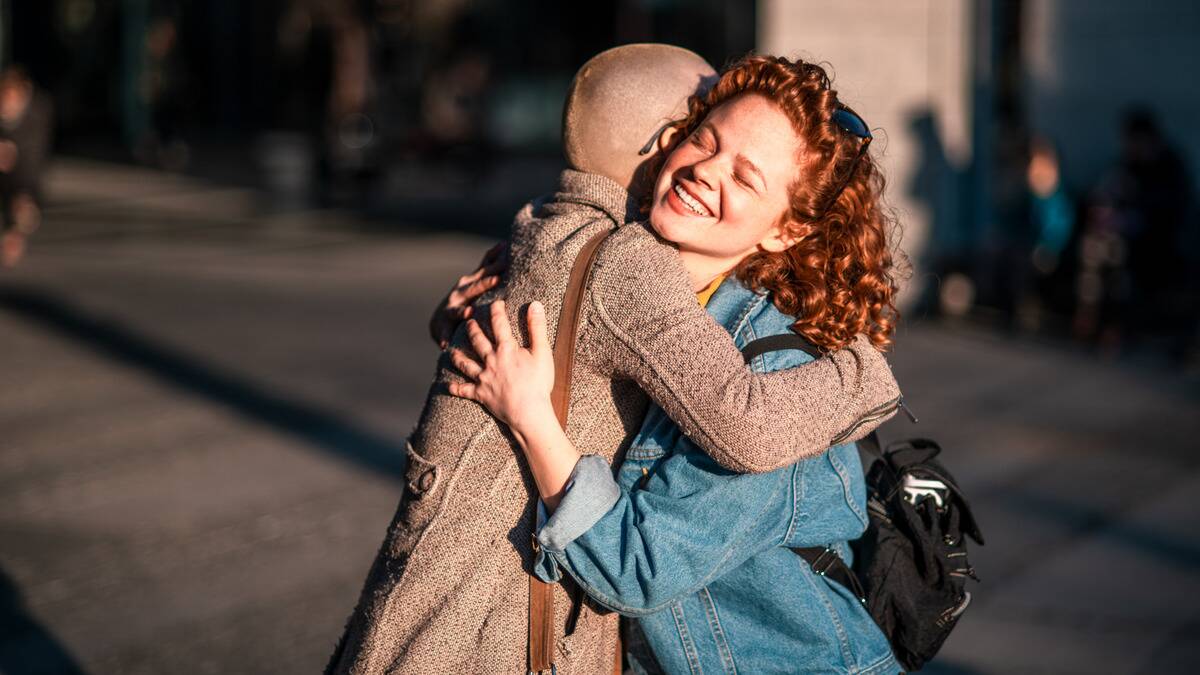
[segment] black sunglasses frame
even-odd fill
[[[647,143],[639,150],[638,155],[641,156],[648,154],[654,149],[654,145],[665,131],[673,125],[677,123],[677,121],[669,121],[661,126],[651,137]]]
[[[818,218],[822,218],[836,202],[855,173],[860,160],[865,155],[873,137],[864,119],[854,110],[839,102],[838,106],[833,115],[833,122],[843,131],[857,137],[862,140],[860,147],[845,176],[829,201]]]

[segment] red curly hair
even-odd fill
[[[818,65],[771,56],[747,56],[730,65],[707,94],[690,98],[688,116],[675,125],[680,140],[697,129],[712,109],[743,94],[760,94],[778,105],[790,120],[801,142],[797,179],[789,186],[789,207],[782,220],[797,242],[783,252],[756,251],[737,266],[735,274],[746,287],[768,291],[780,311],[798,318],[791,328],[823,350],[832,351],[848,345],[858,333],[864,333],[881,351],[891,345],[898,315],[894,300],[898,289],[893,270],[893,254],[887,236],[894,223],[881,206],[885,179],[868,151],[859,156],[862,139],[840,129],[832,119],[839,103],[825,70]]]

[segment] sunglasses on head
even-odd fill
[[[859,138],[864,139],[868,142],[872,139],[872,135],[864,119],[857,113],[847,106],[839,102],[836,110],[833,115],[833,121],[841,129]]]
[[[643,147],[639,150],[638,155],[641,156],[648,154],[653,150],[656,143],[661,135],[669,128],[677,122],[675,121],[669,121],[660,127],[651,137]]]
[[[832,118],[834,123],[843,131],[857,137],[862,141],[858,151],[845,176],[822,212],[820,218],[835,204],[853,176],[862,157],[866,152],[873,137],[864,119],[857,113],[847,106],[839,102]]]

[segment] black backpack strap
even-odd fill
[[[834,549],[827,547],[807,547],[791,549],[808,563],[816,574],[827,577],[849,589],[861,602],[866,603],[866,594],[857,576]]]
[[[741,349],[746,363],[748,363],[758,356],[768,352],[794,349],[798,349],[816,358],[820,358],[825,355],[816,346],[800,335],[793,333],[786,333],[757,338]]]

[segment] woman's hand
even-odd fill
[[[538,302],[531,303],[526,314],[530,338],[530,349],[522,348],[513,337],[503,301],[498,299],[490,307],[490,320],[494,342],[489,339],[475,319],[467,321],[467,333],[477,358],[473,358],[459,348],[452,349],[450,355],[453,365],[470,381],[450,384],[450,394],[478,401],[519,435],[533,426],[545,424],[547,416],[554,417],[550,396],[554,381],[554,368],[552,350],[548,339],[544,307]]]
[[[479,297],[499,284],[501,274],[507,269],[509,262],[509,252],[507,242],[501,242],[486,252],[478,267],[473,273],[459,278],[448,294],[439,304],[432,315],[429,325],[430,334],[435,343],[442,349],[446,348],[452,335],[460,323],[473,315],[472,303]]]
[[[468,320],[467,331],[478,361],[457,348],[450,351],[451,360],[469,381],[449,384],[450,394],[478,401],[510,428],[523,450],[543,501],[550,512],[557,508],[579,458],[579,454],[563,430],[554,412],[550,397],[555,375],[552,350],[548,339],[544,306],[537,302],[531,303],[526,314],[531,348],[521,348],[512,336],[503,301],[497,300],[489,309],[494,342],[487,337],[474,319]]]

